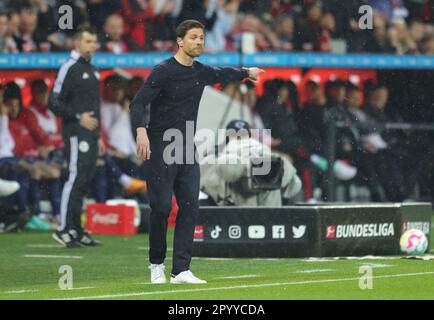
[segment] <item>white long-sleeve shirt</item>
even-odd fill
[[[14,155],[15,142],[9,130],[9,121],[8,116],[2,115],[0,115],[0,158],[13,157]]]
[[[106,134],[109,145],[116,150],[129,155],[134,155],[136,152],[136,143],[134,137],[133,137],[129,112],[122,110],[122,106],[119,103],[103,102],[101,109],[101,122]]]

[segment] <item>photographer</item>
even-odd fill
[[[234,205],[239,206],[281,206],[285,204],[301,190],[302,183],[297,175],[296,170],[288,159],[280,154],[272,152],[269,148],[251,137],[251,131],[248,123],[241,120],[234,120],[229,123],[226,129],[226,145],[218,148],[217,154],[208,155],[201,162],[201,170],[202,176],[200,185],[201,191],[209,196],[207,204],[214,204],[220,206]],[[261,167],[265,168],[264,172],[259,173]]]

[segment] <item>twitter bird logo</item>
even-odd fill
[[[306,231],[306,227],[305,225],[301,225],[297,227],[293,226],[292,228],[293,236],[294,239],[299,239],[303,237]]]

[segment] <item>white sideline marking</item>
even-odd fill
[[[362,266],[366,266],[374,268],[382,268],[393,267],[394,265],[385,264],[377,263],[361,263],[360,265]]]
[[[333,269],[312,269],[308,270],[301,270],[294,272],[297,273],[310,273],[327,272],[335,270]]]
[[[84,257],[80,256],[75,256],[57,255],[34,255],[26,254],[28,255],[24,255],[24,257],[29,258],[59,258],[76,259],[81,259]]]
[[[65,291],[80,290],[94,289],[97,287],[77,287],[79,288],[63,289],[57,289],[55,290],[61,291]]]
[[[238,275],[240,276],[235,276],[219,277],[215,279],[237,279],[250,278],[254,278],[261,277],[261,275]]]
[[[149,250],[149,247],[137,247],[138,250]],[[167,251],[173,251],[173,248],[167,248]]]
[[[63,247],[59,245],[45,244],[28,244],[27,247],[34,248],[61,248]]]
[[[235,260],[232,258],[211,258],[213,257],[208,258],[202,257],[193,257],[194,260],[198,260],[215,261],[226,261]]]
[[[281,286],[306,284],[329,283],[335,282],[354,281],[359,281],[361,277],[355,277],[351,278],[329,279],[291,282],[277,283],[257,284],[223,287],[205,288],[195,289],[173,290],[162,291],[146,292],[141,292],[120,294],[76,297],[63,299],[53,299],[56,300],[71,300],[94,299],[102,299],[115,298],[126,297],[141,296],[174,293],[199,292],[210,291],[218,291],[238,289],[256,288]],[[417,273],[397,274],[378,276],[371,277],[377,279],[387,278],[408,277],[413,276],[434,275],[434,272],[425,272],[421,273]]]
[[[15,294],[28,293],[37,292],[40,290],[17,290],[13,291],[9,291],[3,292],[0,294]]]

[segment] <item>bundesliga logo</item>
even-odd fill
[[[381,224],[363,224],[347,225],[327,226],[326,231],[326,239],[339,238],[354,238],[377,237],[387,237],[394,236],[394,228],[393,223],[385,223]]]

